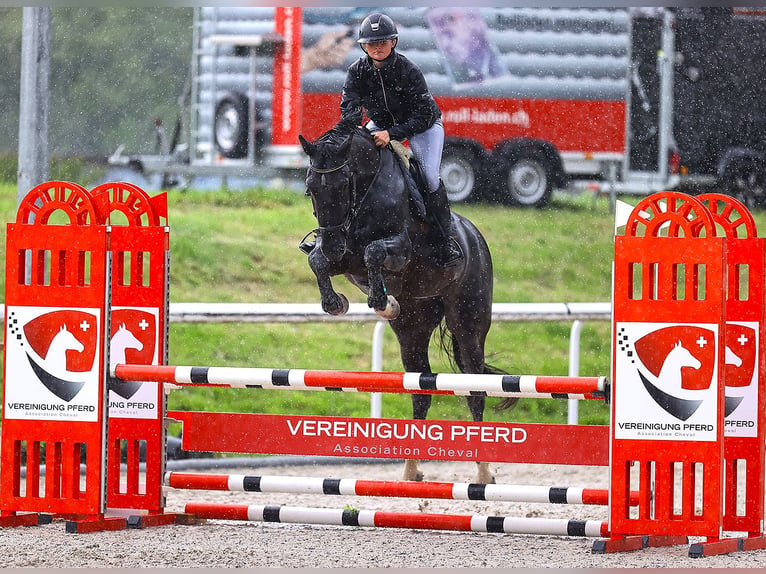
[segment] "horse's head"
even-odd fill
[[[81,353],[84,349],[83,343],[76,338],[67,328],[66,325],[62,325],[58,333],[54,339],[57,345],[59,345],[68,350],[74,350]]]
[[[672,350],[668,355],[666,362],[668,362],[672,354],[674,364],[682,367],[691,367],[698,370],[702,365],[699,359],[696,358],[690,351],[685,348],[680,340],[677,341]]]
[[[741,357],[740,357],[727,345],[725,348],[725,364],[732,365],[737,367],[741,366],[743,362]]]
[[[143,343],[126,327],[125,323],[121,323],[111,340],[111,345],[116,347],[118,346],[124,349],[128,348],[132,349],[143,350]]]
[[[349,134],[340,140],[327,138],[327,134],[313,143],[308,141],[301,135],[299,139],[304,150],[311,160],[306,177],[306,194],[311,198],[313,209],[318,225],[318,238],[317,245],[329,260],[338,261],[346,251],[346,234],[352,213],[353,201],[353,180],[349,160],[349,152],[353,136]]]

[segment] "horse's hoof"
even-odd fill
[[[424,480],[424,476],[423,472],[418,470],[415,474],[411,475],[409,475],[406,473],[404,474],[403,479],[405,481],[421,482]]]
[[[473,481],[477,484],[496,484],[496,480],[494,476],[489,476],[477,475]]]
[[[403,481],[411,481],[422,482],[424,479],[424,474],[418,467],[417,460],[406,459],[405,464],[403,475]]]
[[[387,297],[387,303],[385,309],[380,310],[376,309],[375,312],[383,318],[388,320],[392,320],[396,319],[399,315],[400,311],[400,307],[398,302],[393,296],[389,295]]]
[[[477,474],[475,480],[476,483],[481,484],[495,484],[496,480],[489,467],[487,463],[477,463]]]
[[[336,316],[343,315],[347,313],[349,309],[349,302],[346,296],[342,294],[337,294],[337,300],[339,305],[335,308],[323,307],[325,311],[329,314]]]

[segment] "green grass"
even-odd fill
[[[297,243],[315,224],[308,199],[294,192],[261,189],[242,192],[168,192],[171,253],[171,302],[319,302],[315,280]],[[551,206],[543,210],[511,208],[490,204],[461,204],[452,208],[471,219],[485,235],[493,256],[495,273],[494,294],[495,302],[580,302],[609,301],[613,252],[613,218],[607,199],[555,195]],[[171,364],[348,370],[369,370],[373,323],[342,323],[170,325],[169,355]],[[245,412],[362,416],[370,414],[368,394],[195,388],[171,393],[168,408]],[[485,346],[489,363],[513,374],[564,375],[568,372],[568,350],[571,322],[494,323]],[[609,375],[610,350],[608,321],[584,323],[581,336],[580,375]],[[566,400],[522,400],[514,411],[497,412],[491,408],[500,399],[488,399],[487,420],[530,422],[566,422]],[[435,396],[430,418],[465,419],[468,412],[461,398]],[[580,422],[591,424],[607,424],[608,408],[601,401],[581,401]],[[398,418],[411,417],[408,395],[383,395],[383,416]],[[383,370],[403,371],[393,333],[385,331]],[[10,186],[0,187],[0,213],[10,222],[16,217],[16,190]],[[341,278],[334,279],[336,288],[355,302],[364,302],[364,295]],[[436,344],[432,344],[432,367],[437,373],[453,370]],[[764,213],[755,212],[757,222],[766,225]],[[0,257],[5,258],[3,233]],[[638,198],[625,198],[635,204]]]
[[[318,302],[315,280],[296,244],[315,224],[308,199],[299,194],[258,190],[252,192],[170,193],[172,301],[291,302]],[[568,198],[557,200],[546,210],[513,209],[484,204],[458,205],[454,210],[470,218],[486,237],[493,255],[495,271],[494,301],[503,302],[609,301],[613,225],[607,202]],[[331,324],[207,325],[171,325],[170,363],[318,369],[369,370],[373,323],[335,323]],[[170,408],[202,409],[217,405],[216,410],[305,413],[328,415],[369,415],[369,395],[284,391],[233,391],[229,389],[196,389],[171,394]],[[567,374],[570,323],[496,323],[492,327],[486,344],[489,363],[516,374]],[[609,323],[595,322],[583,326],[580,374],[607,375],[609,368]],[[566,422],[566,402],[553,400],[523,400],[513,412],[487,411],[487,420],[519,420],[543,422]],[[436,397],[430,415],[434,418],[466,418],[467,411],[462,398]],[[398,417],[411,416],[409,396],[383,395],[383,416]],[[384,340],[383,370],[403,371],[394,335],[387,330]],[[599,401],[580,405],[581,422],[604,423],[608,420],[607,408]],[[364,302],[366,297],[340,277],[333,282],[351,301]],[[436,344],[432,345],[432,368],[438,372],[453,370]]]

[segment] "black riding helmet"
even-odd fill
[[[385,14],[377,13],[373,13],[365,18],[360,25],[358,36],[358,43],[361,44],[398,38],[398,31],[396,26],[392,19]]]

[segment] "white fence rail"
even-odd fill
[[[369,322],[382,319],[363,303],[351,303],[348,313],[342,316],[333,316],[326,314],[318,303],[175,303],[170,302],[170,323],[202,323],[243,322],[252,323],[287,322],[291,323],[345,321],[358,321]],[[595,303],[494,303],[492,309],[493,321],[509,321],[514,322],[611,320],[611,302],[606,302]]]

